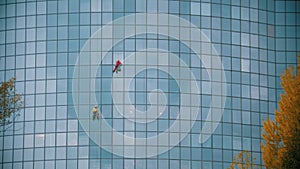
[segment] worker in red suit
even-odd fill
[[[121,68],[120,68],[122,64],[122,62],[118,59],[116,62],[115,66],[113,70],[113,74],[114,72],[118,73],[118,71],[121,71]]]

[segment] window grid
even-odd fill
[[[243,149],[249,150],[256,159],[255,164],[262,165],[259,143],[261,142],[260,130],[263,120],[268,116],[273,117],[273,112],[277,107],[277,102],[282,91],[279,82],[280,73],[290,64],[296,64],[295,55],[299,45],[298,10],[299,3],[292,1],[264,1],[222,2],[218,1],[206,2],[201,2],[194,0],[190,2],[178,1],[133,1],[77,1],[71,3],[67,1],[32,1],[24,2],[19,1],[0,1],[0,73],[1,81],[7,80],[14,76],[17,77],[17,91],[24,94],[26,104],[21,117],[12,127],[16,131],[8,131],[0,136],[0,167],[5,168],[86,168],[108,167],[115,168],[123,167],[148,168],[217,168],[229,166],[233,156]],[[116,58],[123,56],[122,61],[127,55],[144,47],[163,47],[177,55],[189,65],[193,73],[197,74],[196,79],[201,91],[201,113],[187,137],[178,145],[166,153],[147,159],[133,159],[118,157],[102,149],[90,140],[78,123],[72,101],[72,75],[78,53],[88,38],[99,28],[114,19],[131,14],[142,12],[162,12],[176,15],[188,20],[200,28],[211,40],[221,57],[227,80],[227,100],[222,120],[217,129],[208,141],[201,145],[197,141],[204,121],[210,106],[209,98],[212,92],[209,86],[209,77],[201,63],[195,64],[192,57],[194,53],[176,40],[164,37],[148,35],[130,38],[121,43],[120,47],[112,50],[106,61],[99,66],[99,75],[97,81],[100,87],[98,92],[101,112],[109,111],[113,114],[106,113],[102,114],[112,126],[116,126],[121,132],[133,132],[135,136],[144,137],[161,132],[171,125],[176,116],[171,115],[178,107],[178,99],[172,100],[173,96],[178,97],[180,91],[171,87],[173,79],[158,71],[153,74],[149,69],[142,75],[135,78],[133,92],[135,101],[134,106],[146,108],[149,101],[144,90],[151,89],[150,81],[154,81],[158,87],[162,86],[167,89],[169,108],[165,111],[168,115],[163,115],[158,122],[144,126],[143,131],[136,125],[128,130],[126,120],[113,109],[112,101],[109,97],[109,87],[105,86],[104,80],[109,82],[112,65]],[[140,82],[145,83],[145,89],[138,90]],[[144,101],[140,102],[139,96],[145,97]],[[129,65],[136,71],[136,65]],[[180,75],[180,79],[186,78]]]

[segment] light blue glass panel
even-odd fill
[[[241,143],[241,137],[233,137],[233,149],[241,150],[242,146]]]
[[[66,14],[58,14],[58,23],[59,27],[61,25],[67,25],[68,23],[68,15]]]
[[[79,3],[80,7],[80,12],[90,12],[91,8],[90,10],[91,4],[91,2],[89,1],[79,1],[80,5]]]
[[[226,5],[222,5],[222,9],[221,12],[222,10],[222,15],[220,15],[226,18],[230,18],[231,14],[229,13],[231,13],[230,6]]]
[[[23,135],[16,135],[18,136],[14,136],[14,148],[21,148],[23,146],[24,138],[23,140]]]
[[[15,16],[16,6],[15,4],[10,4],[6,6],[6,17],[11,17]]]
[[[25,135],[24,138],[24,147],[26,148],[33,147],[33,142],[34,138],[33,140],[33,135]]]
[[[241,28],[240,24],[242,23],[238,20],[232,20],[231,24],[232,30],[233,31],[235,31],[239,32]],[[240,37],[240,33],[235,33],[237,34],[239,34]],[[234,34],[235,32],[232,33]]]
[[[251,22],[250,25],[250,32],[256,34],[258,34],[258,23],[255,23]]]
[[[169,12],[172,13],[178,13],[179,11],[179,2],[175,1],[169,1]]]
[[[285,17],[284,13],[276,13],[275,16],[275,21],[276,25],[284,25],[285,23]]]
[[[212,28],[215,29],[221,29],[221,19],[219,18],[212,18]],[[213,32],[216,30],[213,30],[212,33],[213,35],[214,33]],[[218,32],[220,32],[219,30]],[[220,38],[220,35],[219,36]]]
[[[45,161],[45,169],[54,169],[55,167],[55,161]],[[51,148],[51,153],[53,151]],[[52,157],[52,159],[53,159],[53,158]]]
[[[79,0],[71,0],[73,1],[69,1],[69,6],[68,4],[69,8],[69,12],[79,12]]]
[[[25,15],[25,5],[27,4],[23,3],[18,3],[17,6],[17,16],[21,16]]]
[[[285,1],[276,1],[275,3],[276,11],[281,12],[285,12]]]
[[[239,19],[240,19],[240,7],[232,6],[231,8],[232,14],[232,18]]]
[[[232,150],[224,150],[223,153],[223,160],[231,163],[232,161],[233,153],[232,155]]]
[[[231,33],[228,31],[222,31],[222,43],[231,43]],[[225,46],[224,47],[226,50]],[[223,52],[225,52],[224,50]],[[223,51],[223,48],[222,49]]]
[[[136,39],[126,39],[125,42],[125,47],[126,51],[134,51],[135,49],[135,43],[136,45],[135,40]]]
[[[286,34],[286,37],[290,37],[291,38],[296,37],[296,32],[297,32],[295,27],[289,26],[284,27],[286,28],[286,32],[285,30]]]
[[[78,168],[89,168],[88,165],[88,160],[79,160],[78,163]]]
[[[124,12],[124,1],[122,0],[113,0],[113,11],[116,12]]]
[[[62,1],[58,1],[58,12],[60,13],[64,13],[68,12],[68,1],[66,0],[60,0]]]
[[[220,149],[213,149],[213,160],[216,161],[222,161],[222,156],[223,158],[222,151],[221,149]],[[214,165],[216,167],[220,165],[216,165],[216,163],[215,162]]]
[[[137,0],[136,3],[136,12],[146,12],[146,0]]]
[[[221,6],[218,4],[212,4],[212,16],[221,16]]]
[[[135,0],[126,0],[125,3],[125,12],[134,12],[136,7],[136,5]]]
[[[29,41],[34,41],[36,37],[35,38],[36,32],[36,30],[34,29],[27,29],[26,32],[26,40]]]
[[[0,19],[0,31],[1,31],[5,30],[6,24],[6,20],[4,19]],[[14,21],[14,25],[13,23],[14,27],[16,26]],[[14,18],[14,20],[15,20],[15,19]],[[12,27],[12,24],[11,25]]]
[[[250,30],[249,22],[247,21],[241,21],[241,32],[248,33]]]
[[[158,10],[157,1],[147,1],[147,11],[150,12],[157,12]]]
[[[260,151],[260,139],[252,139],[252,150],[255,151]]]
[[[240,83],[241,81],[241,73],[237,71],[233,71],[231,74],[232,80],[231,81],[235,83]]]
[[[202,17],[201,18],[201,24],[203,28],[211,28],[211,18],[206,16]],[[209,38],[210,38],[210,33],[206,33],[211,31],[208,29],[204,29],[202,30],[205,35]]]
[[[112,12],[112,1],[110,0],[103,0],[102,3],[102,10],[108,12]]]
[[[250,15],[249,8],[246,8],[242,7],[241,10],[241,19],[245,20],[249,20],[250,16],[248,15]]]
[[[6,31],[6,43],[14,43],[15,41],[15,32],[17,31],[13,30],[8,30],[10,31]]]
[[[16,24],[15,20],[17,19],[13,18],[9,18],[7,19],[6,20],[6,29],[15,29],[15,22]],[[1,26],[5,27],[4,19],[2,23],[3,25]]]
[[[202,150],[202,160],[212,161],[212,149],[204,148]]]
[[[239,58],[232,58],[232,70],[237,70],[237,71],[241,70],[241,66],[240,62],[241,62]],[[240,78],[238,77],[232,77],[235,78]]]
[[[232,44],[234,44],[239,45],[241,40],[240,37],[240,33],[237,33],[233,32],[232,35]]]
[[[22,149],[16,149],[15,151],[14,149],[14,153],[13,160],[16,161],[22,161],[23,151]],[[19,144],[23,145],[23,141],[22,143]]]
[[[24,149],[24,154],[25,154],[27,155],[23,157],[25,158],[22,160],[27,161],[33,160],[33,149]],[[27,168],[32,168],[32,163],[26,163],[25,161],[24,166],[25,168],[29,167]]]
[[[232,147],[232,137],[230,136],[225,136],[224,134],[223,139],[223,148],[227,149],[231,149]]]
[[[27,10],[27,15],[32,15],[36,14],[36,3],[34,2],[32,3],[27,3],[26,5],[27,7],[26,12]]]
[[[256,9],[250,9],[250,21],[256,21],[257,23],[258,19],[258,10]]]
[[[79,14],[69,14],[69,25],[78,25],[79,23]]]
[[[203,15],[210,16],[211,14],[211,4],[209,3],[201,3],[201,14]]]
[[[297,42],[296,44],[296,39],[286,39],[286,50],[291,51],[296,51],[297,49],[296,50],[297,47],[296,46]]]
[[[102,13],[102,24],[106,24],[112,21],[112,14],[110,13]]]

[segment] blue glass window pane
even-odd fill
[[[113,11],[116,12],[123,12],[124,10],[124,1],[122,0],[113,0]]]
[[[232,147],[232,137],[230,136],[223,136],[223,148],[227,149],[231,149]]]
[[[223,157],[222,153],[222,150],[220,149],[214,149],[213,152],[213,160],[216,161],[222,161],[222,155]],[[214,162],[214,166],[216,166],[216,167],[220,165],[216,165]]]
[[[134,12],[135,10],[135,4],[136,6],[135,0],[126,0],[125,3],[125,12]]]
[[[241,9],[241,19],[245,20],[249,20],[249,8],[245,8],[243,6]]]
[[[147,5],[147,11],[150,12],[157,12],[158,8],[157,5],[157,1],[146,1],[148,2]]]
[[[144,104],[145,106],[146,102],[147,94],[144,92],[140,92],[142,93],[136,93],[136,104]]]
[[[146,0],[136,0],[136,12],[146,12]]]
[[[58,12],[60,13],[64,13],[68,12],[68,1],[66,0],[64,1],[58,1]]]
[[[6,9],[7,7],[6,12],[6,17],[10,17],[15,16],[16,5],[14,4],[11,4],[7,5]]]
[[[240,37],[240,34],[238,33],[234,33],[233,31],[232,36],[232,44],[240,45],[240,39],[241,41]]]
[[[201,14],[203,15],[210,16],[211,14],[211,5],[208,3],[201,3]]]
[[[91,4],[90,1],[79,1],[80,5],[79,3],[80,7],[80,12],[90,12],[90,8]]]
[[[102,2],[102,10],[108,12],[112,12],[112,1],[110,0],[105,0],[103,1]]]
[[[226,31],[222,31],[222,43],[231,43],[231,37],[230,32]]]
[[[222,15],[223,17],[230,18],[231,14],[230,16],[230,10],[231,12],[230,7],[231,6],[226,5],[222,5]]]
[[[180,13],[183,14],[189,14],[190,12],[190,3],[188,2],[180,1]]]
[[[212,159],[212,150],[207,148],[203,148],[202,151],[202,159],[205,160],[211,161]]]
[[[46,40],[46,29],[44,28],[37,28],[37,32],[36,30],[37,34],[37,35],[36,39],[39,40]],[[46,42],[41,42],[44,43]]]
[[[179,11],[179,2],[177,1],[169,1],[169,12],[172,13],[178,13]]]
[[[212,16],[221,16],[221,6],[218,4],[212,4]]]
[[[211,28],[211,18],[209,17],[201,17],[201,24],[203,28]],[[204,31],[202,32],[206,34],[205,35],[209,38],[210,38],[210,33],[207,33],[205,31],[209,32],[211,30],[205,29],[201,30]]]
[[[233,149],[241,150],[242,146],[241,143],[241,137],[233,137]]]
[[[79,23],[79,14],[69,14],[69,25],[78,25]]]
[[[20,16],[25,15],[25,3],[18,3],[17,6],[17,16]]]
[[[79,0],[71,0],[73,1],[69,1],[69,12],[79,12]],[[111,2],[110,0],[109,2]]]
[[[240,8],[235,6],[232,6],[232,18],[239,19],[240,19]]]
[[[59,14],[58,17],[58,25],[67,25],[68,23],[68,15],[66,14]]]

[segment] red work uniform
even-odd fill
[[[120,60],[117,60],[115,66],[113,70],[113,72],[117,72],[116,73],[118,72],[118,67],[123,64],[122,63]]]

